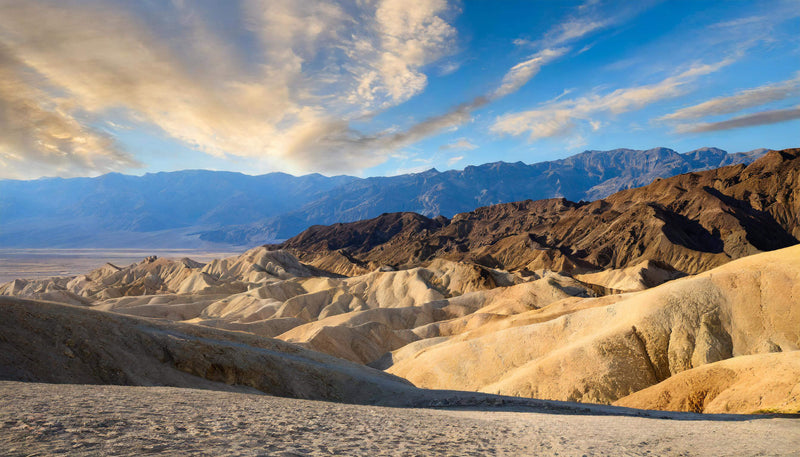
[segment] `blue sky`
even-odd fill
[[[0,18],[0,178],[28,179],[43,176],[91,176],[113,171],[136,174],[192,168],[231,170],[254,174],[269,172],[386,175],[436,168],[441,170],[501,160],[530,163],[561,158],[588,149],[671,147],[681,152],[712,145],[732,152],[800,145],[800,1],[662,1],[620,2],[385,0],[344,2],[301,0],[179,1],[6,1]]]

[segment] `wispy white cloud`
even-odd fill
[[[504,76],[500,86],[491,94],[491,98],[498,98],[503,97],[517,91],[539,72],[544,65],[564,55],[569,50],[566,48],[559,48],[557,49],[545,49],[535,54],[529,58],[513,66]]]
[[[675,130],[680,133],[699,133],[735,129],[786,122],[791,120],[800,119],[800,106],[795,108],[764,111],[732,118],[724,121],[708,123],[702,123],[686,125],[679,125]]]
[[[707,116],[727,114],[800,95],[800,76],[788,80],[773,84],[764,85],[759,87],[743,90],[731,96],[714,98],[702,103],[684,108],[663,116],[658,120],[678,120],[698,118]]]
[[[90,173],[99,173],[137,167],[140,165],[131,155],[122,150],[108,134],[90,126],[64,105],[64,101],[54,98],[52,94],[29,83],[33,79],[46,85],[42,78],[0,44],[0,177],[13,178],[26,178],[42,176],[78,176]]]
[[[491,128],[494,133],[514,135],[528,135],[530,140],[552,137],[563,136],[574,131],[580,123],[588,123],[594,131],[602,127],[594,117],[599,114],[615,115],[642,108],[657,101],[682,95],[688,90],[687,86],[701,76],[715,72],[733,62],[730,58],[713,64],[698,64],[678,74],[666,78],[654,84],[618,89],[603,95],[595,94],[573,99],[557,101],[545,104],[538,109],[504,115],[497,118]]]
[[[475,150],[478,146],[474,144],[465,138],[461,138],[456,141],[452,143],[446,144],[439,147],[439,150]]]
[[[452,157],[447,160],[447,164],[448,166],[452,166],[457,163],[463,160],[464,157],[462,156],[456,156]]]
[[[8,58],[1,62],[5,85],[0,94],[0,111],[14,113],[0,139],[0,177],[30,177],[45,174],[94,174],[138,166],[136,159],[95,125],[115,125],[114,130],[136,126],[154,129],[203,153],[225,158],[238,157],[250,163],[266,162],[291,171],[355,172],[382,163],[398,150],[423,138],[471,122],[473,111],[518,90],[538,74],[542,67],[567,54],[569,44],[620,21],[628,13],[603,16],[598,2],[587,1],[535,42],[536,51],[513,66],[496,86],[442,114],[430,116],[406,128],[367,132],[355,129],[356,122],[401,103],[424,91],[429,81],[425,71],[451,71],[453,62],[435,65],[455,53],[457,34],[452,22],[459,9],[441,0],[234,0],[225,4],[185,2],[132,2],[89,0],[4,0],[0,20],[0,44]]]
[[[616,24],[628,19],[649,6],[651,1],[644,2],[622,8],[611,15],[604,14],[600,7],[602,2],[595,0],[587,0],[576,8],[566,19],[557,23],[538,40],[516,39],[513,43],[517,46],[532,46],[540,49],[509,69],[495,89],[455,108],[450,112],[424,120],[403,132],[373,137],[359,137],[356,142],[362,147],[378,150],[385,148],[400,147],[448,128],[453,128],[471,120],[471,113],[491,102],[514,93],[524,86],[541,71],[542,67],[568,54],[572,50],[567,44],[603,28]],[[572,123],[561,114],[556,113],[556,117],[545,125],[535,127],[545,136],[558,134],[569,129]],[[566,95],[570,91],[565,91],[561,96]]]
[[[396,176],[406,174],[416,174],[425,172],[433,168],[429,165],[419,165],[421,166],[409,167],[403,167],[395,169],[390,175]]]
[[[610,5],[605,5],[603,1],[595,0],[588,0],[575,7],[565,19],[554,24],[540,39],[534,40],[519,38],[514,40],[514,44],[521,47],[548,48],[556,48],[571,44],[602,30],[610,28],[627,20],[652,6],[657,0],[645,0],[637,2],[629,2]],[[578,53],[583,53],[594,45],[590,44],[583,47]]]
[[[353,72],[359,75],[355,91],[350,94],[351,101],[364,103],[368,107],[384,107],[404,101],[422,91],[427,83],[427,76],[420,71],[422,67],[446,55],[453,50],[457,30],[444,19],[450,8],[445,0],[381,0],[372,15],[361,16],[365,23],[370,25],[356,35],[351,48],[346,51],[352,60]]]

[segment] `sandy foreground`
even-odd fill
[[[476,408],[429,409],[362,406],[282,398],[262,395],[161,387],[93,386],[0,382],[0,450],[8,456],[71,455],[303,455],[543,455],[580,456],[607,455],[622,456],[699,455],[720,456],[797,455],[800,444],[800,419],[746,416],[675,415],[676,419],[542,412],[531,408],[497,406]]]

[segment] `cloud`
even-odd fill
[[[578,39],[595,31],[623,21],[649,6],[650,2],[642,2],[632,7],[621,8],[617,13],[604,17],[599,9],[601,2],[597,0],[588,0],[576,8],[573,13],[563,21],[554,25],[540,40],[534,41],[516,39],[513,43],[517,46],[535,46],[541,49],[508,70],[497,87],[490,91],[456,107],[447,113],[426,119],[401,132],[390,132],[373,136],[360,134],[349,129],[348,124],[340,124],[325,137],[333,141],[331,146],[320,146],[317,152],[322,154],[331,148],[370,151],[378,158],[381,151],[402,147],[449,128],[454,128],[470,120],[472,112],[496,100],[507,96],[517,91],[539,73],[542,67],[567,54],[572,49],[561,45]],[[562,119],[552,119],[545,125],[536,127],[542,135],[556,135],[570,130],[574,123],[562,117]],[[565,90],[564,95],[570,92]]]
[[[734,113],[749,108],[773,102],[800,95],[800,76],[782,82],[758,87],[741,91],[731,96],[715,98],[699,104],[678,110],[662,117],[657,120],[677,120],[698,118],[708,116]]]
[[[582,37],[598,30],[609,26],[612,21],[605,19],[595,19],[587,17],[580,17],[562,23],[556,28],[551,31],[545,41],[550,44],[559,44],[574,40]]]
[[[429,165],[420,165],[420,166],[404,168],[398,168],[389,175],[394,176],[408,174],[417,174],[425,172],[433,168]]]
[[[465,138],[461,138],[456,141],[452,143],[446,144],[439,147],[439,150],[472,150],[477,148],[478,146],[472,143]]]
[[[0,176],[11,176],[9,163],[30,164],[37,174],[93,174],[139,165],[106,135],[91,127],[95,121],[103,125],[107,119],[118,125],[153,128],[204,153],[223,157],[272,158],[285,168],[326,170],[315,161],[330,135],[344,133],[330,145],[346,145],[349,139],[363,140],[365,135],[349,131],[347,121],[377,107],[381,109],[401,103],[423,90],[428,81],[420,68],[450,53],[457,32],[446,20],[452,13],[444,0],[385,0],[350,3],[315,0],[241,0],[220,5],[173,1],[152,3],[75,0],[29,2],[11,0],[4,2],[0,23],[0,44],[8,56],[3,68],[15,73],[15,79],[5,79],[4,106],[30,107],[28,116],[15,116],[14,130],[26,141],[2,139],[4,168]],[[340,170],[354,170],[386,159],[365,148],[348,151],[328,150],[322,163]],[[56,118],[61,125],[49,140],[38,139],[45,118],[55,132]],[[18,62],[11,71],[7,62]]]
[[[434,65],[456,52],[457,31],[451,23],[460,10],[443,0],[232,0],[228,2],[126,2],[119,0],[5,0],[0,18],[0,43],[12,64],[1,103],[13,112],[28,109],[27,115],[15,115],[13,131],[1,138],[3,167],[0,176],[55,174],[65,175],[96,174],[111,170],[124,170],[141,165],[96,125],[110,125],[156,132],[201,152],[223,158],[246,158],[248,163],[265,163],[291,171],[352,172],[380,164],[400,148],[470,121],[474,110],[521,89],[547,64],[569,52],[562,46],[619,21],[624,13],[603,18],[597,2],[586,2],[535,44],[539,50],[512,67],[495,88],[440,115],[431,116],[402,130],[358,131],[353,125],[422,93],[429,81],[425,72],[447,67]]]
[[[398,149],[418,141],[446,129],[461,125],[470,120],[472,111],[478,107],[485,105],[489,100],[484,97],[479,97],[469,102],[458,106],[443,114],[427,118],[404,130],[395,131],[391,130],[370,134],[357,131],[351,128],[347,120],[331,120],[303,125],[304,130],[289,133],[295,142],[287,145],[288,151],[297,152],[294,156],[301,166],[308,167],[315,166],[327,170],[346,170],[343,165],[351,167],[356,161],[359,168],[367,168],[382,163],[389,154]]]
[[[733,118],[725,121],[678,126],[676,130],[680,133],[700,133],[734,129],[785,122],[797,119],[800,119],[800,106],[796,108],[773,110],[755,113]]]
[[[682,95],[688,90],[686,86],[699,77],[717,71],[733,62],[731,58],[712,64],[702,64],[696,65],[676,75],[668,77],[657,83],[615,90],[604,95],[594,94],[573,99],[550,102],[538,109],[504,115],[497,118],[491,127],[491,131],[498,134],[527,135],[531,141],[544,138],[564,136],[572,132],[582,123],[588,123],[593,130],[598,130],[602,124],[592,117],[598,114],[617,115],[626,112],[640,109],[657,101]]]
[[[605,7],[604,2],[596,0],[587,0],[573,9],[566,19],[555,24],[538,40],[516,39],[513,43],[518,46],[527,46],[543,48],[553,48],[577,41],[598,31],[612,27],[625,21],[647,9],[655,2],[651,0],[615,4],[609,7]],[[578,52],[579,54],[589,49],[593,45],[587,45]]]
[[[51,95],[28,84],[26,80],[37,77],[29,68],[9,54],[8,50],[0,45],[0,168],[2,176],[7,178],[24,179],[46,175],[79,176],[95,172],[106,172],[135,167],[141,165],[117,145],[111,137],[96,129],[87,126],[52,100]]]
[[[569,50],[566,48],[560,48],[556,49],[545,49],[535,54],[529,58],[515,65],[507,72],[503,78],[500,86],[491,94],[491,98],[498,98],[503,97],[517,91],[539,72],[542,66],[564,55]]]
[[[350,94],[351,101],[359,101],[370,107],[382,107],[402,102],[422,91],[427,83],[427,78],[420,68],[446,55],[453,50],[456,31],[443,17],[450,10],[445,0],[382,0],[372,15],[362,18],[369,26],[356,36],[352,49],[347,53],[353,62],[354,73],[359,75],[356,90]]]
[[[461,161],[465,157],[461,156],[456,156],[452,157],[447,160],[447,164],[448,166],[452,166],[457,163]]]

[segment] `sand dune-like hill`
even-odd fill
[[[150,258],[124,268],[108,265],[78,277],[31,281],[19,280],[0,286],[1,294],[32,299],[44,299],[136,316],[165,319],[283,339],[313,349],[360,363],[370,363],[389,352],[421,338],[413,329],[440,321],[462,317],[494,302],[492,313],[510,313],[557,299],[591,292],[580,282],[554,274],[545,279],[532,274],[524,277],[472,264],[442,260],[433,261],[427,266],[397,271],[380,269],[357,277],[313,276],[318,271],[304,265],[286,251],[270,251],[263,247],[251,250],[240,256],[200,264],[187,259],[174,260]]]
[[[366,367],[275,340],[240,332],[231,332],[199,326],[133,317],[56,303],[0,297],[0,379],[7,380],[80,384],[102,384],[188,387],[221,390],[259,391],[273,395],[361,403],[376,402],[391,396],[410,392],[414,388],[404,380]]]
[[[609,403],[669,379],[675,375],[723,360],[751,354],[797,351],[800,347],[800,258],[800,245],[744,258],[696,276],[676,280],[642,292],[581,300],[580,307],[573,300],[571,312],[550,314],[551,319],[530,323],[526,315],[543,313],[548,307],[508,317],[509,322],[522,324],[505,329],[490,321],[496,331],[475,329],[418,347],[408,346],[395,352],[389,372],[408,379],[420,387],[471,390],[528,397],[590,402]],[[791,392],[777,385],[785,380],[768,378],[753,392],[763,389]],[[752,412],[754,408],[742,403],[727,406],[738,412]],[[565,306],[562,301],[549,306]],[[794,390],[800,382],[796,377]]]
[[[627,407],[679,411],[688,411],[708,413],[750,412],[759,413],[800,413],[800,351],[792,351],[741,356],[705,365],[682,372],[660,383],[617,400],[614,404]]]
[[[655,261],[687,274],[695,274],[744,256],[797,244],[800,233],[800,148],[770,152],[749,165],[737,165],[660,179],[645,187],[621,191],[600,200],[576,203],[563,199],[527,201],[489,206],[456,215],[450,220],[443,218],[431,219],[412,213],[385,214],[370,220],[327,226],[314,226],[278,246],[291,251],[305,262],[345,271],[376,265],[408,266],[418,265],[435,258],[469,261],[489,267],[517,271],[548,269],[579,273],[631,267],[645,261]]]

